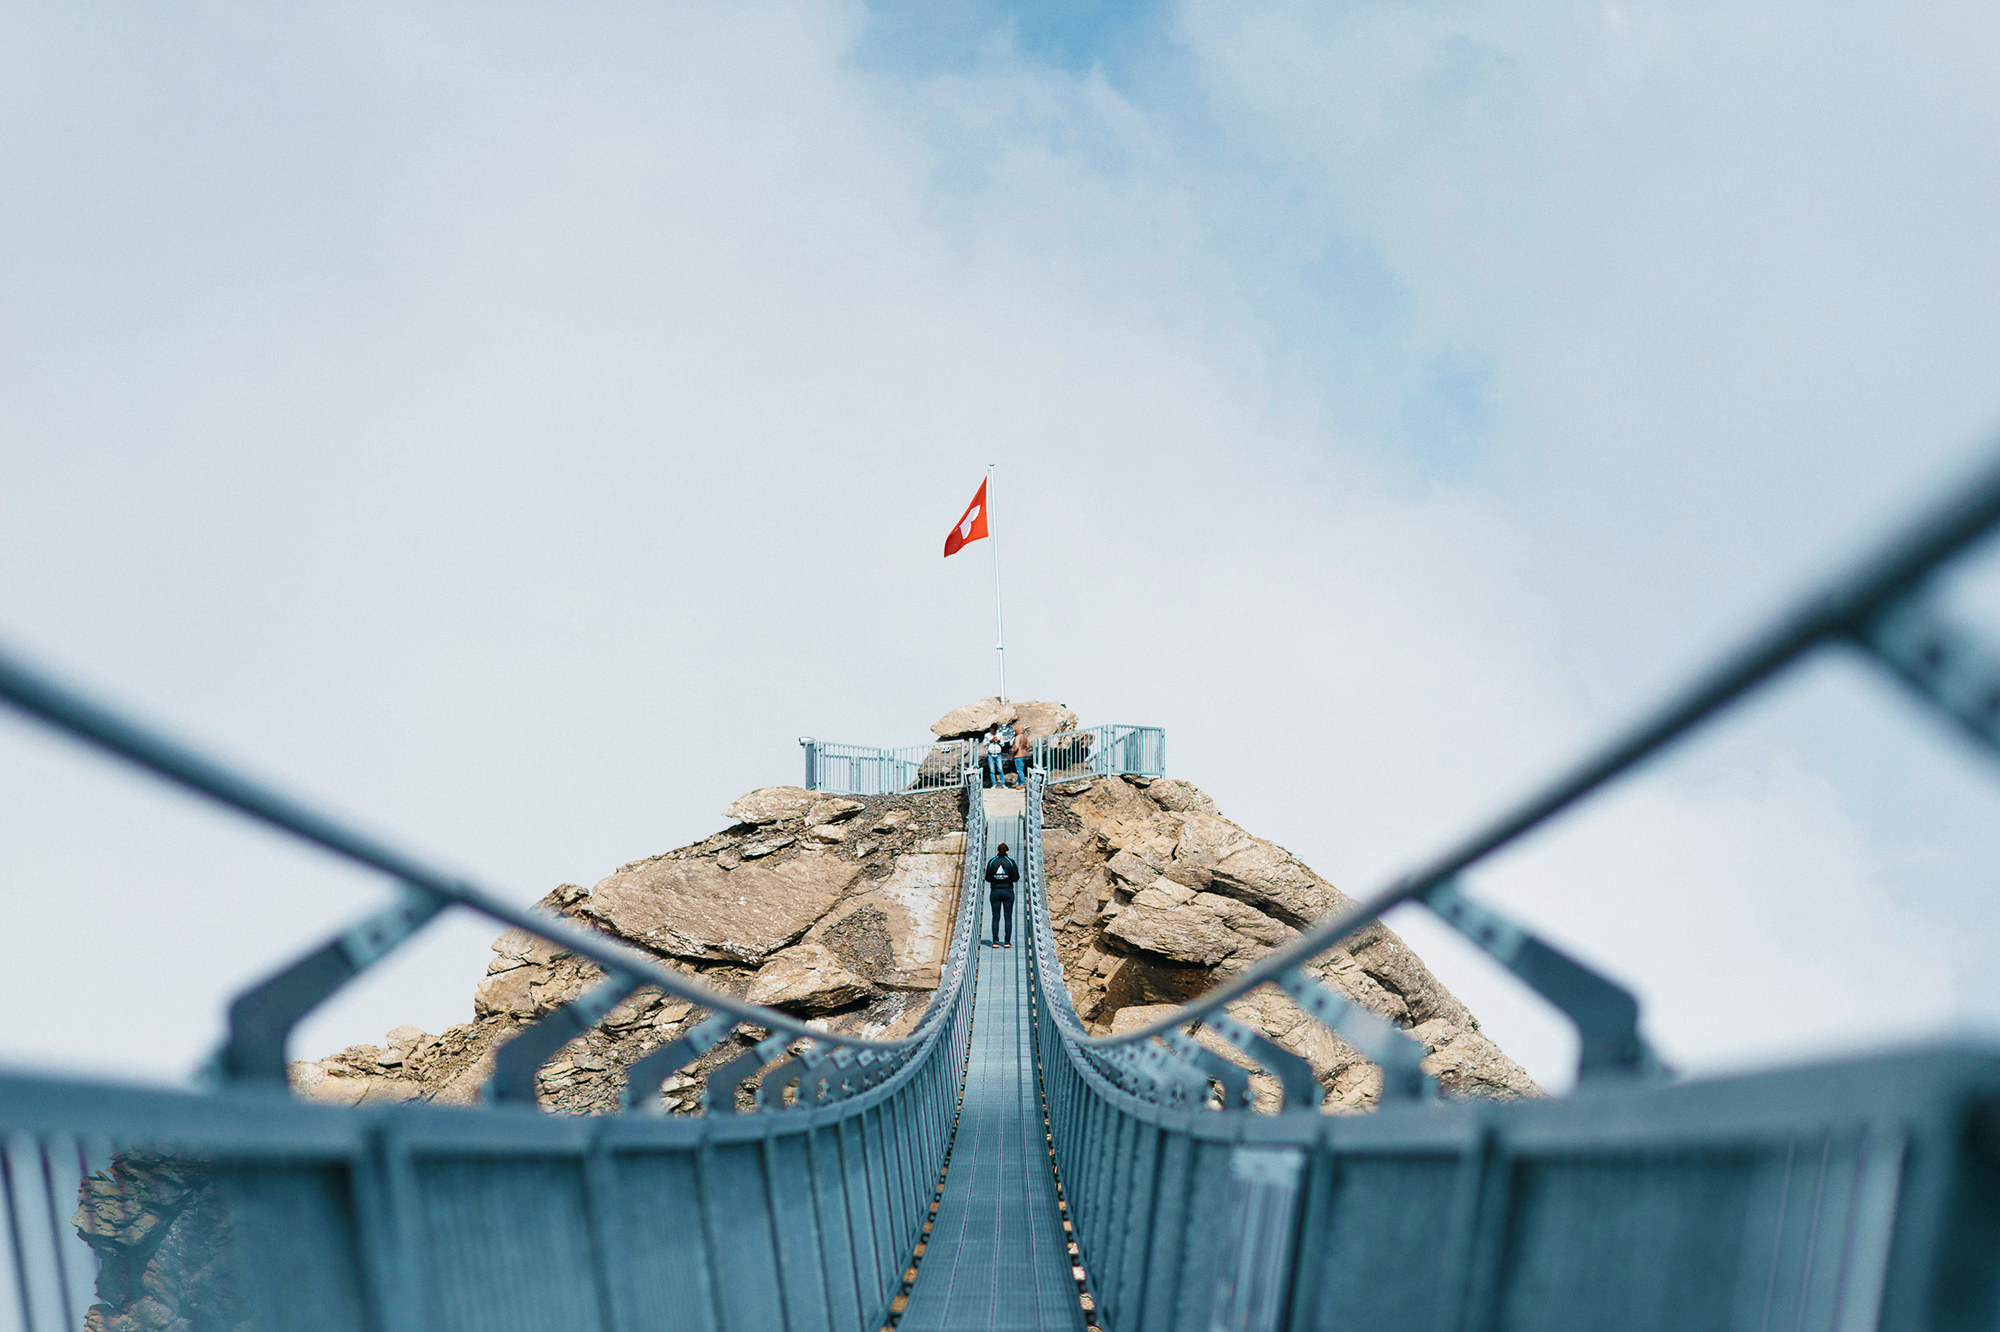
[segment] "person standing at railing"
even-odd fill
[[[999,723],[994,723],[989,726],[986,734],[980,742],[983,758],[985,786],[989,788],[1003,785],[1003,771],[1006,742],[1001,736]]]
[[[1019,877],[1018,866],[1008,854],[1008,845],[1003,842],[998,845],[997,852],[989,861],[984,872],[984,878],[988,885],[991,922],[991,946],[1011,948],[1015,890]],[[1005,943],[1001,938],[1004,924]]]
[[[1017,780],[1014,784],[1025,789],[1032,743],[1026,731],[1019,731],[1013,738],[1008,748],[1008,759]]]

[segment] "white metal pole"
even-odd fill
[[[1004,619],[1002,605],[999,552],[997,533],[997,524],[994,518],[993,479],[997,464],[989,464],[987,488],[987,518],[990,538],[993,547],[996,605],[996,654],[999,678],[999,696],[1003,702],[1007,701],[1004,659]]]

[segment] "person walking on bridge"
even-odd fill
[[[1015,892],[1020,873],[1015,862],[1008,854],[1008,846],[1005,842],[998,844],[997,853],[989,861],[983,874],[989,888],[992,946],[1011,948]],[[1001,938],[1004,923],[1005,943]]]

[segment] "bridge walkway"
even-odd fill
[[[973,1026],[963,1100],[939,1209],[899,1329],[910,1332],[1082,1332],[1084,1320],[1058,1207],[1038,1093],[1030,1010],[1025,915],[1018,906],[1014,949],[977,948]],[[1001,841],[1021,855],[1022,792],[998,789],[985,791],[988,836],[987,857]]]

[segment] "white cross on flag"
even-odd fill
[[[987,506],[987,482],[983,481],[966,512],[948,536],[944,548],[944,557],[950,557],[970,542],[989,537]]]

